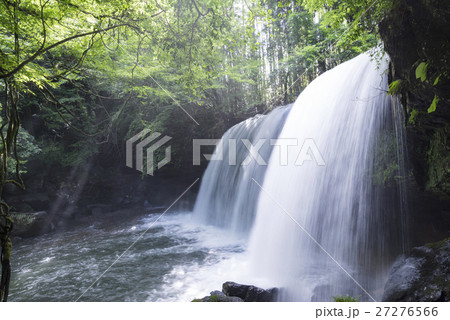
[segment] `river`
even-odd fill
[[[225,231],[209,226],[193,224],[190,213],[168,213],[155,223],[160,214],[153,214],[138,218],[125,224],[112,227],[100,227],[78,228],[69,232],[47,235],[31,239],[15,240],[12,265],[13,270],[9,301],[92,301],[187,301],[207,295],[210,291],[221,288],[221,283],[232,278],[234,272],[242,274],[240,265],[245,259],[244,239],[233,238]],[[136,240],[138,240],[115,264],[111,266]],[[108,270],[90,289],[86,291],[106,270]]]

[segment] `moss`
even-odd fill
[[[223,299],[218,295],[210,295],[212,296],[208,296],[202,299],[194,299],[190,302],[223,302]]]
[[[432,243],[428,243],[424,245],[429,248],[434,250],[442,248],[449,240],[450,242],[450,237],[445,239],[444,239],[440,241]]]
[[[359,302],[359,297],[352,297],[348,295],[345,295],[341,296],[334,296],[333,299],[336,302]]]
[[[218,295],[211,295],[209,298],[209,302],[220,302],[220,299]]]
[[[431,139],[427,155],[427,160],[429,169],[428,172],[428,181],[426,186],[428,190],[441,193],[445,196],[450,198],[450,147],[448,143],[450,139],[450,126],[447,126],[437,129]]]
[[[19,226],[26,227],[31,226],[31,225],[35,220],[36,219],[34,215],[25,213],[11,213],[11,218],[13,219],[15,226]]]

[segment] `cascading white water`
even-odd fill
[[[280,139],[298,139],[299,145],[306,139],[313,139],[326,164],[320,167],[315,161],[306,161],[301,165],[295,164],[299,151],[296,147],[289,148],[289,162],[287,166],[280,165],[278,157],[271,156],[266,174],[257,205],[257,214],[250,241],[249,250],[255,275],[271,280],[273,284],[284,288],[281,300],[312,301],[331,301],[332,297],[338,295],[360,296],[363,301],[380,298],[392,257],[401,249],[401,213],[395,204],[385,202],[383,188],[376,187],[376,161],[381,157],[380,134],[387,132],[392,125],[392,98],[386,94],[387,88],[386,61],[381,61],[379,66],[368,54],[363,54],[322,75],[312,82],[300,95],[291,111],[279,136]]]
[[[273,148],[268,141],[277,137],[290,110],[292,105],[288,105],[275,109],[266,116],[258,115],[234,126],[226,132],[219,143],[203,177],[198,197],[194,209],[194,217],[203,223],[209,224],[228,229],[238,234],[248,233],[254,221],[255,207],[260,190],[258,186],[253,183],[252,177],[263,180],[267,166],[259,165],[255,160],[246,165],[242,164],[249,155],[249,150],[242,139],[248,139],[248,143],[254,145],[259,141],[266,141],[258,151],[263,156],[263,160],[267,161]]]
[[[280,299],[291,301],[329,301],[336,295],[358,296],[363,301],[381,298],[385,279],[394,257],[403,250],[405,224],[403,191],[399,185],[399,179],[406,174],[402,162],[403,155],[402,110],[387,93],[387,60],[373,61],[367,52],[317,77],[303,92],[291,109],[277,109],[265,117],[254,117],[231,128],[224,136],[215,153],[223,154],[223,161],[211,161],[205,173],[193,214],[201,221],[234,231],[251,232],[248,250],[250,271],[246,270],[245,275],[251,274],[254,281],[282,288]],[[268,142],[257,152],[268,162],[268,166],[260,166],[255,159],[246,166],[238,165],[250,155],[246,146],[238,143],[236,165],[229,165],[229,140],[246,138],[255,146],[260,139],[277,139],[286,143],[275,150]]]

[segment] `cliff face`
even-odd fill
[[[406,113],[407,151],[415,183],[410,186],[410,206],[412,217],[416,224],[413,228],[413,234],[422,234],[415,239],[414,244],[418,244],[437,240],[448,235],[448,228],[450,224],[450,104],[450,2],[438,0],[397,0],[394,8],[380,24],[379,29],[385,48],[391,59],[390,81],[400,80],[397,92],[400,96]],[[416,78],[416,67],[423,62],[428,64],[425,82]],[[436,95],[439,99],[436,111],[431,113],[427,111]],[[438,76],[439,80],[435,83]]]
[[[391,57],[392,65],[391,80],[401,79],[399,92],[407,112],[407,120],[408,150],[409,158],[418,186],[423,190],[428,190],[444,198],[450,198],[450,150],[448,142],[450,138],[450,2],[438,0],[397,0],[398,4],[380,25],[380,32],[385,45],[385,49]],[[424,82],[416,78],[415,72],[416,68],[422,62],[428,63],[427,78]],[[439,99],[436,111],[432,113],[426,112],[436,95]],[[433,85],[438,76],[440,76],[437,84]]]

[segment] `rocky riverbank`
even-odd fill
[[[64,182],[56,181],[48,181],[42,184],[31,176],[27,177],[27,189],[23,191],[13,186],[6,188],[7,202],[11,208],[11,213],[14,223],[13,236],[23,238],[33,237],[52,232],[63,231],[80,226],[117,224],[144,214],[163,212],[200,174],[177,177],[141,177],[140,172],[126,171],[111,177],[98,177],[86,178],[83,183],[77,180]],[[191,210],[194,203],[198,185],[194,187],[180,199],[173,208],[173,210]]]
[[[399,257],[394,264],[392,268],[388,279],[386,283],[382,301],[387,302],[446,302],[450,301],[450,238],[438,242],[429,244],[424,246],[413,248],[410,254]],[[264,289],[250,285],[239,284],[234,282],[229,281],[222,284],[222,291],[212,291],[209,295],[199,299],[194,299],[193,302],[269,302],[278,301],[280,290],[279,288]]]

